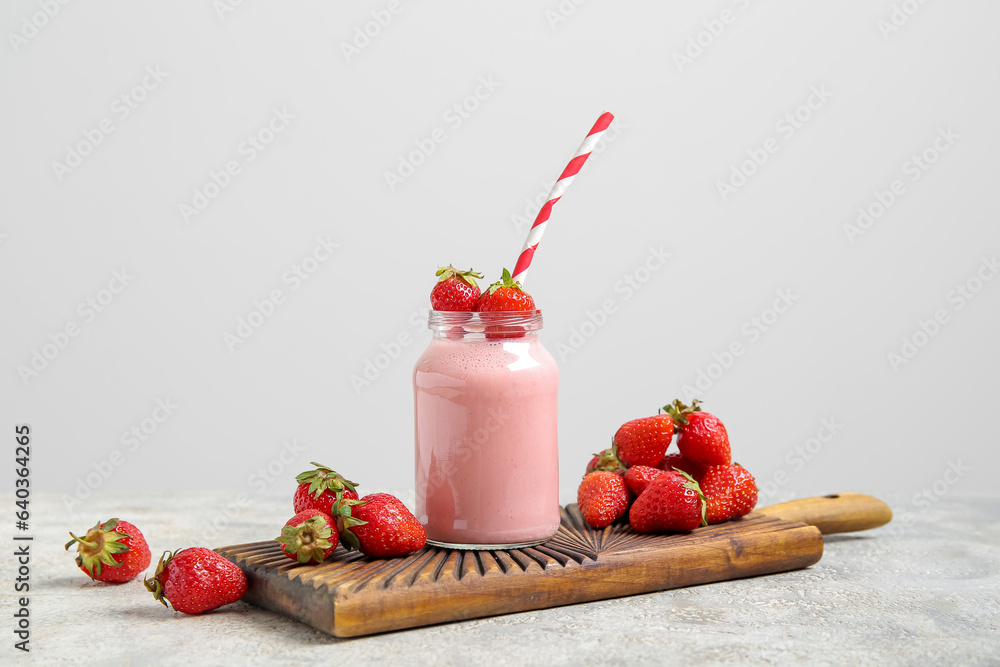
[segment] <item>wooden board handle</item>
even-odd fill
[[[824,534],[840,533],[872,529],[889,523],[893,517],[891,508],[884,502],[868,495],[852,493],[844,493],[825,496],[800,499],[756,509],[757,513],[815,526]]]

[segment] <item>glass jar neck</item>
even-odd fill
[[[428,318],[428,328],[432,331],[434,338],[463,339],[477,339],[523,337],[529,336],[534,338],[543,326],[542,310],[526,311],[469,312],[430,310]]]

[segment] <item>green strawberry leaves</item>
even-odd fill
[[[324,560],[324,552],[335,545],[331,540],[334,534],[332,529],[322,516],[314,516],[298,526],[283,526],[281,535],[274,539],[279,542],[286,553],[294,554],[299,563],[315,562],[320,563]]]
[[[120,567],[120,563],[113,558],[113,554],[129,552],[129,546],[120,541],[131,536],[126,533],[116,531],[119,522],[119,518],[112,518],[102,524],[99,520],[86,534],[85,537],[79,537],[70,532],[72,539],[64,546],[67,551],[73,544],[77,544],[78,553],[75,560],[78,567],[84,568],[92,579],[100,575],[103,566]]]
[[[318,500],[325,491],[329,490],[336,496],[338,500],[342,498],[345,490],[349,490],[356,493],[356,483],[348,480],[328,467],[315,462],[310,462],[316,469],[303,472],[296,476],[296,481],[300,484],[309,484],[309,492]]]
[[[660,409],[670,415],[675,424],[685,425],[689,424],[687,416],[692,413],[701,411],[701,401],[698,399],[693,399],[690,407],[685,404],[679,399],[675,399],[673,402]]]
[[[457,278],[469,284],[474,287],[478,286],[476,280],[477,278],[481,279],[485,276],[471,269],[464,271],[454,268],[450,263],[448,267],[440,267],[436,273],[438,277],[438,282],[444,282],[451,278]]]
[[[491,294],[504,287],[509,287],[517,290],[518,291],[523,291],[521,284],[514,281],[509,271],[505,267],[502,272],[501,280],[494,283],[489,286],[488,291]]]
[[[365,525],[369,522],[353,517],[351,507],[367,504],[370,501],[337,498],[339,499],[332,505],[332,515],[335,520],[341,540],[346,548],[350,551],[360,550],[360,542],[357,537],[351,530],[352,527]]]

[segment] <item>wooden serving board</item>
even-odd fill
[[[823,554],[822,533],[858,530],[882,525],[891,518],[891,511],[880,500],[855,494],[801,500],[755,511],[742,519],[681,534],[639,534],[622,521],[603,529],[592,529],[582,519],[576,504],[563,508],[561,528],[551,540],[535,547],[500,551],[465,551],[428,547],[403,558],[373,560],[339,546],[332,558],[319,565],[301,565],[284,556],[275,540],[230,546],[216,550],[243,569],[249,581],[245,601],[274,611],[341,638],[427,625],[552,607],[805,568],[817,562]],[[815,516],[829,523],[817,527],[806,523]],[[798,522],[779,518],[782,514],[794,515]]]

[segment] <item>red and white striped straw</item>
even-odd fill
[[[513,271],[513,280],[523,284],[536,249],[543,234],[553,206],[562,197],[614,118],[610,112],[605,112],[598,119],[562,173],[550,192],[547,201],[541,208],[528,234]]]

